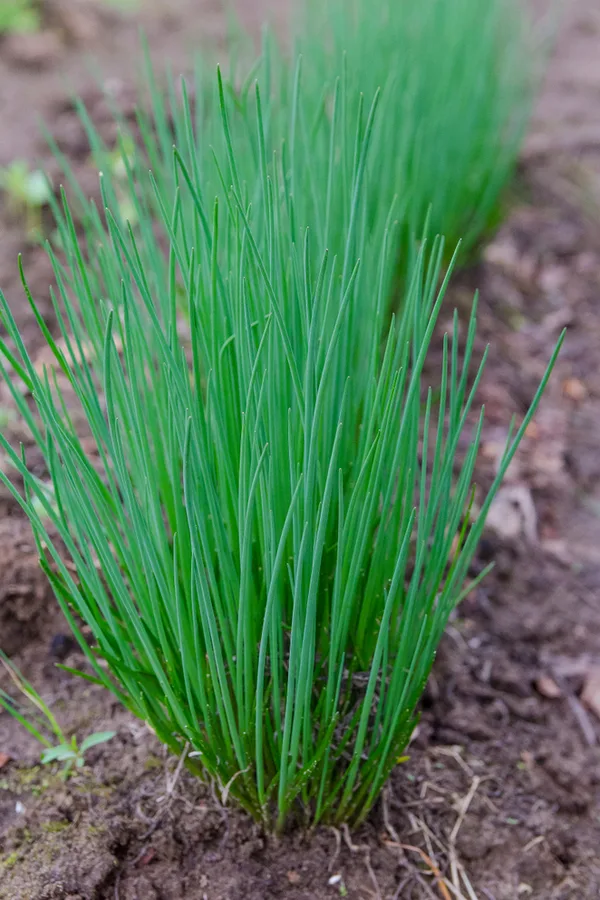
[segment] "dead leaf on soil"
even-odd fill
[[[562,696],[562,692],[560,688],[553,679],[546,675],[542,675],[536,680],[535,685],[539,694],[548,699],[557,699]]]
[[[570,399],[574,401],[579,402],[585,399],[587,395],[587,389],[584,383],[580,380],[574,377],[570,377],[563,382],[563,393]]]
[[[520,285],[529,285],[536,275],[537,262],[534,256],[523,252],[515,243],[513,236],[509,234],[505,235],[500,234],[486,247],[483,254],[486,262],[500,270]]]
[[[585,680],[581,698],[582,703],[600,720],[600,666],[593,666],[588,671]]]
[[[524,485],[513,484],[515,485],[507,485],[499,490],[492,502],[485,525],[505,541],[523,536],[531,543],[537,543],[537,516],[530,490]]]
[[[156,852],[155,848],[149,848],[139,859],[137,862],[137,867],[142,867],[150,864],[154,860],[156,856]]]
[[[549,555],[553,557],[558,562],[568,568],[573,562],[573,556],[566,541],[562,539],[552,538],[546,538],[540,541],[541,548]]]
[[[1,752],[0,753],[0,770],[4,767],[10,762],[12,758],[9,754]]]
[[[535,421],[531,421],[525,430],[525,437],[535,440],[539,437],[539,429]]]
[[[547,263],[541,268],[538,280],[540,286],[546,294],[555,296],[564,293],[565,286],[568,284],[570,273],[567,266],[555,263]],[[564,311],[560,310],[561,313],[564,317]],[[556,316],[556,313],[551,313],[552,316]],[[547,321],[550,316],[546,316]]]

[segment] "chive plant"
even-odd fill
[[[422,0],[416,4],[410,0],[305,0],[298,7],[290,37],[295,49],[290,58],[268,32],[264,34],[261,58],[255,62],[250,39],[241,28],[233,26],[230,36],[232,65],[225,86],[233,105],[246,113],[229,122],[237,148],[240,183],[252,182],[257,161],[253,139],[246,125],[254,103],[252,85],[257,78],[262,89],[265,138],[294,152],[299,140],[311,154],[316,173],[328,172],[332,148],[321,120],[338,114],[337,128],[349,128],[344,153],[335,159],[346,188],[323,203],[324,177],[317,176],[312,194],[304,196],[290,183],[297,204],[301,204],[320,248],[327,236],[328,250],[341,258],[344,252],[354,148],[346,110],[335,101],[337,80],[342,75],[347,96],[382,94],[372,137],[370,197],[363,211],[364,225],[376,243],[382,242],[391,205],[397,222],[393,237],[399,280],[406,282],[411,245],[428,217],[431,234],[444,234],[451,253],[460,241],[462,257],[473,251],[484,232],[497,222],[502,192],[511,176],[530,113],[539,67],[524,9],[516,0]],[[82,103],[76,103],[97,165],[107,173],[119,166],[129,191],[114,177],[104,182],[119,225],[156,213],[156,192],[166,203],[174,190],[171,147],[194,145],[194,174],[204,182],[214,174],[213,155],[226,153],[217,99],[203,58],[199,58],[183,96],[170,72],[160,83],[148,58],[144,67],[142,95],[145,103],[134,123],[122,121],[121,160],[104,143]],[[104,240],[104,223],[74,180],[68,162],[48,134],[89,231],[95,227],[97,240]],[[298,88],[293,61],[300,53],[304,59],[302,119],[297,116]],[[149,192],[143,173],[150,166],[156,183]],[[89,274],[103,291],[102,274],[91,265]],[[289,134],[290,122],[303,130],[301,135]],[[54,205],[55,218],[62,222],[62,210]]]
[[[484,232],[498,222],[501,193],[513,171],[530,113],[541,60],[523,4],[512,0],[419,0],[307,0],[299,6],[301,21],[296,27],[300,49],[310,62],[311,92],[327,95],[338,71],[345,65],[350,91],[382,89],[381,110],[373,139],[372,165],[378,170],[378,187],[371,197],[371,216],[385,216],[391,198],[397,193],[402,199],[403,238],[419,231],[428,212],[433,233],[444,234],[451,247],[460,240],[463,255],[472,250]]]
[[[311,92],[305,96],[298,64],[283,142],[270,126],[270,105],[256,86],[252,101],[241,102],[233,84],[219,74],[216,89],[221,131],[212,160],[197,157],[194,115],[185,99],[172,126],[177,138],[166,175],[144,173],[135,160],[129,170],[129,206],[136,209],[136,228],[124,224],[109,170],[102,177],[103,210],[85,237],[78,232],[65,199],[60,228],[61,258],[50,249],[57,286],[53,298],[61,339],[52,336],[24,280],[26,294],[55,363],[38,373],[5,299],[1,298],[1,372],[47,464],[53,492],[29,469],[23,453],[2,437],[1,444],[24,481],[21,493],[6,473],[1,476],[31,520],[43,567],[96,678],[204,778],[216,780],[265,827],[281,830],[287,823],[360,822],[411,739],[418,702],[448,617],[466,589],[465,578],[492,498],[541,394],[507,445],[497,478],[472,522],[472,479],[483,419],[476,416],[467,451],[459,453],[483,363],[473,365],[475,309],[460,348],[458,326],[443,341],[439,396],[435,401],[422,372],[449,274],[442,271],[443,243],[437,240],[413,254],[398,318],[385,315],[396,259],[394,206],[390,206],[380,232],[369,227],[369,203],[376,188],[374,150],[378,95],[371,102],[348,92],[344,76],[335,82],[330,115],[311,120]],[[86,419],[89,433],[81,436],[65,385]],[[80,632],[81,619],[91,628],[93,647]],[[329,149],[315,167],[314,146]],[[53,536],[57,534],[68,553],[64,559]]]

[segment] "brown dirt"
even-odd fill
[[[590,900],[600,897],[600,722],[590,698],[593,671],[600,663],[600,244],[600,137],[589,124],[600,111],[600,22],[595,0],[573,2],[527,144],[511,214],[476,266],[461,275],[451,298],[464,310],[474,287],[481,288],[479,345],[491,340],[492,350],[481,393],[488,414],[479,479],[488,482],[512,412],[524,411],[562,326],[569,325],[568,339],[541,409],[519,452],[474,569],[494,558],[497,569],[461,606],[448,629],[423,701],[423,716],[406,764],[396,769],[384,799],[357,835],[321,830],[310,838],[295,833],[275,842],[176,766],[143,725],[121,710],[111,696],[56,669],[55,661],[77,666],[82,659],[63,636],[65,628],[37,565],[29,530],[10,495],[0,491],[0,644],[39,687],[64,726],[80,735],[111,728],[118,736],[90,752],[87,768],[64,784],[52,770],[37,766],[39,747],[6,714],[0,714],[0,900],[252,900],[350,897],[419,900],[454,896],[439,874],[471,900]],[[0,120],[12,123],[0,137],[0,166],[17,157],[50,159],[37,135],[35,115],[47,117],[84,178],[90,178],[73,114],[65,104],[66,85],[93,96],[83,60],[89,50],[124,92],[131,76],[138,20],[124,20],[100,6],[65,0],[51,5],[47,26],[58,38],[35,64],[0,42]],[[142,19],[156,55],[176,58],[199,41],[221,41],[224,26],[216,3],[180,2],[174,10],[156,0],[144,8]],[[24,245],[23,225],[0,208],[0,282],[29,341],[33,326],[16,278],[16,254]],[[25,264],[36,297],[45,296],[51,275],[42,252],[27,246]],[[77,32],[66,34],[58,12],[76,8],[80,17]],[[269,3],[240,6],[247,21],[256,25]],[[19,421],[8,421],[6,428],[18,437]]]

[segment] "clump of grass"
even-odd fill
[[[290,103],[275,111],[259,86],[241,102],[236,85],[218,76],[215,98],[221,129],[211,160],[197,153],[196,121],[186,97],[159,139],[174,131],[177,147],[155,150],[156,173],[143,175],[142,163],[128,163],[130,200],[137,213],[135,230],[124,223],[109,169],[102,178],[103,213],[90,223],[87,239],[79,239],[66,201],[60,223],[62,260],[51,253],[58,288],[54,303],[63,341],[56,343],[26,287],[26,293],[56,365],[38,374],[5,299],[0,306],[7,337],[0,340],[1,372],[49,467],[53,501],[18,450],[1,441],[24,482],[23,495],[2,476],[31,520],[44,569],[98,679],[178,753],[203,777],[215,779],[257,819],[280,831],[291,819],[309,824],[362,821],[406,747],[418,716],[415,711],[449,615],[466,589],[465,578],[489,505],[537,403],[545,380],[519,430],[508,442],[498,475],[475,523],[470,523],[473,473],[482,426],[480,415],[461,462],[458,455],[482,367],[470,378],[476,322],[474,309],[461,352],[457,327],[444,339],[439,398],[435,404],[422,372],[449,274],[442,273],[443,242],[420,246],[408,267],[400,317],[385,315],[396,264],[396,222],[392,203],[378,229],[369,228],[370,205],[376,185],[377,104],[348,91],[345,76],[335,82],[329,115],[312,119],[313,101],[296,67]],[[74,391],[87,420],[96,454],[84,447],[62,393],[61,379]],[[54,528],[69,552],[69,566],[49,534]],[[80,617],[95,636],[93,649],[79,632]],[[284,131],[273,127],[274,116],[288,117]]]
[[[433,233],[444,234],[452,248],[460,239],[463,255],[472,250],[485,231],[497,223],[502,190],[512,174],[529,117],[540,70],[541,55],[523,4],[512,0],[419,0],[329,0],[305,0],[296,30],[314,94],[329,93],[337,74],[344,66],[350,92],[382,90],[381,111],[374,134],[371,164],[377,172],[377,188],[373,190],[369,207],[374,218],[385,216],[393,195],[400,196],[404,239],[419,231],[428,213]]]
[[[347,128],[347,111],[334,101],[340,81],[347,97],[371,96],[380,89],[380,110],[371,139],[370,190],[361,225],[377,246],[383,241],[392,204],[396,228],[391,236],[401,284],[406,282],[412,245],[428,219],[430,234],[444,234],[449,249],[445,265],[460,241],[462,259],[473,252],[481,238],[500,219],[502,193],[513,171],[530,112],[540,66],[526,14],[518,0],[458,0],[449,4],[446,0],[333,0],[327,3],[305,0],[292,26],[291,40],[303,60],[302,118],[294,112],[299,101],[293,61],[266,30],[260,60],[255,60],[250,41],[241,28],[231,30],[231,69],[225,85],[230,103],[243,114],[231,119],[232,139],[239,149],[237,162],[240,184],[252,184],[257,157],[246,122],[255,112],[252,85],[258,78],[264,105],[265,136],[286,153],[298,146],[312,155],[315,172],[328,171],[332,149],[323,120],[341,117],[335,128]],[[217,100],[203,60],[199,57],[183,97],[170,73],[160,85],[148,59],[144,72],[142,95],[147,111],[139,111],[135,125],[122,121],[119,147],[106,147],[82,103],[78,107],[98,168],[110,172],[120,153],[134,203],[125,201],[120,183],[108,177],[105,188],[113,201],[120,195],[120,210],[114,211],[120,226],[137,221],[140,206],[156,212],[156,193],[145,190],[144,170],[152,168],[160,198],[170,198],[177,178],[171,162],[172,146],[194,148],[194,171],[204,183],[214,181],[213,152],[220,158],[226,153]],[[354,149],[349,136],[342,156],[336,157],[337,174],[345,189],[326,199],[317,189],[304,196],[296,183],[288,185],[317,243],[314,249],[327,245],[332,255],[343,255]],[[105,227],[73,179],[67,159],[62,166],[89,229],[94,225],[96,241],[104,241]],[[89,272],[104,291],[101,271]],[[301,131],[298,135],[289,132],[291,122]],[[55,205],[55,215],[60,222],[63,212]],[[134,142],[139,152],[133,157],[130,150]],[[181,111],[189,103],[189,120]]]

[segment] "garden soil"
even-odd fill
[[[325,829],[270,838],[228,804],[220,789],[203,787],[106,693],[57,669],[56,662],[77,666],[81,662],[38,566],[29,527],[8,492],[0,491],[0,644],[41,691],[64,726],[80,735],[111,728],[117,737],[89,752],[86,768],[65,782],[39,762],[39,748],[7,714],[0,714],[0,900],[328,900],[332,898],[406,900],[592,900],[600,897],[600,11],[595,0],[570,4],[501,229],[482,250],[480,259],[456,279],[447,308],[466,313],[475,287],[480,289],[478,350],[492,343],[480,397],[487,407],[478,483],[489,485],[512,413],[523,415],[562,327],[569,327],[565,346],[545,397],[494,507],[473,571],[494,560],[496,568],[457,610],[442,644],[422,705],[422,717],[405,763],[399,766],[367,823],[355,833]],[[69,94],[82,92],[99,127],[110,138],[111,118],[86,60],[94,58],[108,90],[126,112],[131,102],[138,27],[143,25],[155,56],[181,62],[199,44],[223,47],[224,21],[217,1],[149,2],[127,18],[105,4],[58,0],[46,4],[45,30],[38,36],[0,41],[0,166],[20,157],[52,168],[52,159],[39,136],[38,117],[43,116],[83,182],[93,190],[94,176]],[[52,276],[42,251],[26,243],[23,221],[4,205],[0,209],[0,280],[29,346],[42,346],[18,280],[17,255],[21,250],[33,293],[53,324],[47,289]],[[257,29],[270,4],[239,1],[245,23]],[[15,438],[25,438],[4,394],[0,399],[3,427]],[[274,2],[279,25],[287,10]],[[28,459],[43,470],[33,448]]]

